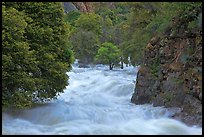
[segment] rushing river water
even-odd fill
[[[72,71],[67,74],[70,76],[69,85],[64,91],[66,91],[58,97],[58,99],[47,104],[30,109],[25,110],[14,113],[2,113],[2,134],[64,134],[68,135],[73,134],[103,134],[107,135],[114,134],[145,134],[149,135],[156,134],[202,134],[202,128],[196,127],[189,127],[178,121],[168,118],[172,113],[161,107],[153,107],[150,105],[137,105],[129,103],[135,87],[135,81],[137,70],[137,68],[131,67],[127,67],[122,70],[120,69],[116,69],[112,71],[109,71],[107,66],[99,65],[97,67],[89,68],[79,68],[74,66]]]

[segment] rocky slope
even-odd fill
[[[73,10],[80,10],[82,12],[86,13],[93,12],[93,3],[91,2],[63,2],[64,8],[66,13],[67,13]]]
[[[89,12],[93,12],[93,7],[92,2],[73,2],[74,5],[82,12],[88,13]]]
[[[190,31],[182,30],[182,29],[175,33],[171,32],[162,37],[154,37],[148,44],[146,49],[144,58],[144,62],[141,66],[138,73],[136,86],[135,91],[130,101],[136,104],[142,104],[149,103],[154,105],[152,106],[164,106],[168,108],[179,108],[177,112],[173,117],[182,121],[189,125],[197,125],[202,126],[202,29],[195,29]]]

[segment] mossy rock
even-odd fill
[[[170,92],[165,92],[163,95],[164,100],[168,102],[170,102],[173,98],[174,97],[172,93]]]

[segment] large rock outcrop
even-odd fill
[[[74,10],[78,10],[85,13],[93,12],[94,10],[93,3],[91,2],[63,2],[63,6],[64,6],[65,13],[67,13]]]
[[[182,121],[189,125],[197,125],[202,126],[202,29],[195,29],[188,32],[184,30],[178,34],[178,32],[174,34],[170,33],[165,36],[161,37],[155,37],[151,40],[147,46],[145,53],[144,64],[140,68],[138,73],[136,86],[135,91],[131,99],[131,102],[137,104],[153,104],[153,106],[164,106],[168,108],[176,107],[180,108],[180,112],[176,113],[173,117]]]
[[[78,9],[82,12],[86,13],[93,12],[93,3],[91,2],[72,2],[77,8]]]
[[[65,13],[67,13],[74,10],[78,10],[75,5],[71,2],[63,2],[63,5]]]

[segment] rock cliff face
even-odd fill
[[[167,36],[159,37],[154,37],[149,43],[146,48],[144,62],[141,66],[138,73],[136,86],[135,91],[130,101],[136,104],[142,104],[149,103],[154,105],[152,106],[164,106],[169,108],[176,107],[181,109],[173,117],[182,121],[189,125],[197,125],[202,126],[202,30],[200,29],[194,30],[188,32],[184,30],[180,33],[175,33],[174,35],[171,33],[165,35]]]
[[[78,9],[82,12],[88,13],[89,12],[93,12],[93,7],[92,2],[73,2],[73,3],[76,7]]]
[[[63,2],[64,8],[66,13],[67,13],[74,10],[80,10],[82,12],[86,13],[93,12],[94,11],[93,4],[92,2]]]
[[[75,5],[71,2],[63,2],[64,9],[65,13],[67,13],[74,10],[78,10]]]

